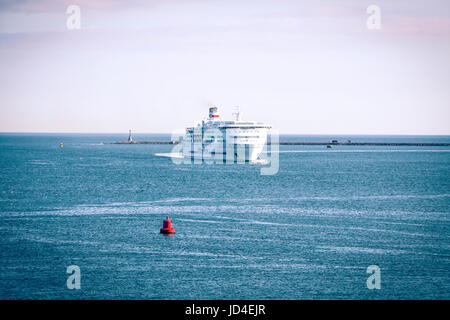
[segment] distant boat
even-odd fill
[[[332,148],[332,146],[333,145],[329,144],[328,143],[327,148]]]

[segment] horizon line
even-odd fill
[[[281,133],[280,131],[279,135],[299,135],[310,136],[314,135],[321,136],[333,136],[331,135],[340,136],[402,136],[450,136],[450,133],[445,134],[443,133],[409,133],[405,134],[399,133]],[[107,134],[128,135],[128,132],[83,132],[75,131],[57,132],[35,131],[0,131],[0,134],[77,134],[94,135]],[[145,134],[164,135],[170,135],[173,133],[163,132],[132,132],[132,134],[136,134],[141,135]]]

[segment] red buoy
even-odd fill
[[[172,226],[172,222],[167,215],[166,218],[163,222],[163,226],[160,230],[160,233],[167,234],[174,234],[175,232],[174,228]]]

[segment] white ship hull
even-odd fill
[[[190,141],[183,141],[183,157],[190,157],[196,159],[214,159],[220,161],[220,159],[227,162],[231,161],[236,162],[252,162],[258,159],[264,148],[266,140],[264,138],[264,142],[248,143],[226,143],[219,142],[207,143],[194,143]],[[263,134],[267,136],[267,132]]]

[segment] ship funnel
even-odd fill
[[[209,110],[209,120],[217,120],[219,119],[218,108],[216,107],[210,107]]]

